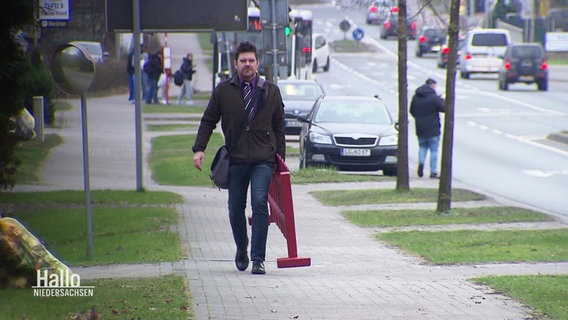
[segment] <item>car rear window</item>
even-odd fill
[[[372,5],[377,7],[382,6],[386,6],[390,7],[392,4],[390,0],[381,0],[379,1],[374,1]]]
[[[314,101],[323,94],[320,86],[313,84],[279,84],[280,89],[283,100],[301,100]]]
[[[431,30],[426,30],[424,31],[424,35],[428,37],[435,37],[433,36],[445,37],[445,31],[440,29],[429,29]]]
[[[528,58],[533,59],[542,57],[542,50],[540,47],[536,46],[519,46],[517,47],[513,47],[512,50],[512,57],[517,58]]]
[[[508,44],[506,35],[501,33],[484,33],[482,34],[474,34],[472,40],[472,45],[475,46],[507,46]]]

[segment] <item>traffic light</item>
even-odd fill
[[[288,24],[285,28],[285,33],[286,37],[289,37],[290,36],[292,32],[292,29]]]

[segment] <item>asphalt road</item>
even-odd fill
[[[469,81],[456,76],[456,95],[453,142],[452,173],[453,179],[498,197],[568,219],[568,148],[563,144],[545,139],[549,134],[565,130],[568,122],[568,112],[565,108],[568,100],[568,80],[561,77],[567,70],[557,70],[552,65],[549,92],[536,91],[536,85],[514,84],[507,92],[497,90],[497,75],[474,75]],[[328,95],[363,95],[378,94],[388,106],[394,115],[398,115],[397,39],[380,40],[379,35],[379,26],[366,26],[364,9],[356,11],[340,11],[331,5],[310,7],[314,13],[314,31],[326,34],[329,42],[351,37],[350,33],[344,34],[338,27],[341,20],[348,19],[354,29],[359,26],[366,32],[362,42],[373,51],[357,53],[333,53],[330,72],[318,72],[315,76],[323,85]],[[434,55],[417,58],[413,55],[416,41],[408,41],[408,102],[415,89],[429,77],[437,78],[442,94],[444,90],[446,70],[437,68]],[[411,174],[414,174],[417,158],[417,144],[414,135],[413,119],[409,117],[409,151]]]

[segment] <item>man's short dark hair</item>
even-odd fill
[[[434,79],[430,78],[428,78],[425,83],[428,85],[434,84],[438,84],[437,83]]]
[[[235,53],[235,61],[237,61],[240,54],[242,53],[251,52],[255,54],[255,58],[258,60],[257,52],[257,48],[256,47],[252,42],[248,41],[243,41],[245,42],[241,42],[238,46]]]

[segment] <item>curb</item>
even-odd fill
[[[568,144],[568,133],[565,133],[562,132],[558,133],[553,133],[548,135],[548,139],[558,142]]]

